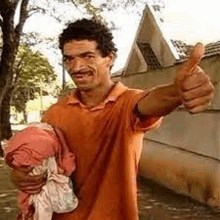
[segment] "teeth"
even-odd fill
[[[88,73],[86,74],[78,74],[72,76],[75,78],[88,78],[90,74]]]

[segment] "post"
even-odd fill
[[[62,61],[62,70],[63,68],[62,77],[62,89],[64,90],[66,86],[65,73],[64,63]]]

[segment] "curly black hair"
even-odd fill
[[[117,49],[113,41],[113,36],[109,29],[103,24],[93,19],[81,19],[83,20],[78,20],[74,22],[69,24],[67,28],[63,31],[59,37],[59,47],[63,52],[63,47],[65,43],[67,43],[72,40],[92,40],[96,41],[98,45],[97,47],[100,51],[103,57],[104,57],[108,56],[111,51],[114,55],[116,55]]]

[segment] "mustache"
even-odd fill
[[[71,72],[71,75],[74,75],[81,74],[93,72],[90,70],[82,70],[75,72]]]

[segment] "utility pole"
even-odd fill
[[[41,117],[43,113],[43,100],[42,87],[42,82],[40,78],[39,90],[40,88],[40,102],[41,106],[40,115]]]
[[[62,71],[63,69],[62,74],[62,89],[64,90],[66,86],[65,72],[64,64],[62,61]]]

